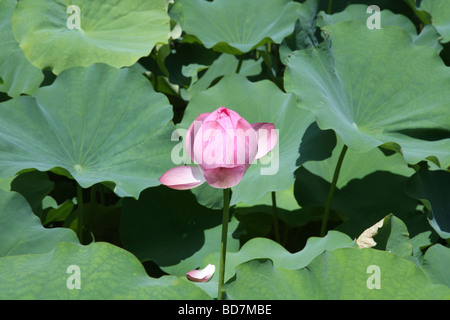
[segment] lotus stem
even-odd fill
[[[327,14],[331,14],[333,4],[333,0],[329,0],[328,3],[328,5]]]
[[[158,92],[158,66],[156,58],[157,55],[155,51],[155,54],[153,62],[153,81],[154,79],[153,85],[155,93],[156,92]]]
[[[77,231],[79,240],[81,244],[84,244],[83,240],[84,240],[83,234],[84,228],[84,210],[83,195],[83,191],[81,186],[77,183],[77,195],[78,215],[78,224]]]
[[[343,147],[340,155],[334,173],[333,178],[328,195],[327,201],[322,222],[320,236],[323,237],[326,235],[327,227],[327,225],[329,218],[331,206],[335,190],[339,175],[343,161],[344,158],[348,148],[345,144]]]
[[[241,55],[239,56],[239,60],[235,73],[238,74],[239,74],[240,71],[242,66],[243,60],[243,55]]]
[[[278,219],[278,212],[276,198],[276,192],[274,191],[271,192],[272,198],[273,217],[274,229],[275,235],[275,239],[277,243],[282,243],[279,241],[281,241],[280,237]]]
[[[222,230],[222,234],[220,254],[219,276],[218,293],[218,300],[223,300],[223,293],[222,289],[224,282],[225,269],[226,259],[226,251],[227,243],[228,227],[229,213],[230,193],[230,189],[228,188],[223,190],[223,213]]]

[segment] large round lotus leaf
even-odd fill
[[[368,18],[372,15],[367,13],[368,7],[367,5],[359,4],[353,4],[346,7],[343,11],[329,15],[322,11],[318,16],[317,26],[322,27],[340,22],[347,21],[360,21],[366,23]],[[380,26],[383,27],[394,25],[401,27],[411,35],[416,35],[417,32],[415,27],[411,20],[409,20],[406,16],[399,14],[395,14],[389,10],[380,10]]]
[[[84,247],[76,244],[61,242],[52,251],[41,254],[27,254],[16,256],[0,258],[0,299],[55,299],[59,300],[78,299],[92,300],[141,299],[149,300],[209,299],[208,295],[194,284],[185,279],[172,276],[167,276],[157,279],[148,277],[144,268],[140,263],[131,253],[104,242],[93,243]],[[77,283],[76,276],[78,272],[80,279],[80,289],[69,289],[71,285]]]
[[[351,21],[334,24],[323,29],[325,34],[329,35],[328,39],[318,47],[294,52],[287,58],[287,70],[285,76],[285,87],[287,91],[295,93],[298,98],[298,104],[314,113],[321,129],[334,129],[347,146],[354,150],[365,152],[383,144],[400,150],[408,163],[416,163],[423,159],[428,158],[440,163],[443,168],[450,165],[450,141],[449,137],[450,113],[448,106],[450,102],[450,70],[431,47],[414,45],[409,34],[397,27],[387,26],[377,30],[370,30],[360,23]]]
[[[171,121],[173,114],[171,105],[165,96],[154,91],[150,83],[144,76],[127,69],[118,70],[103,64],[96,64],[87,69],[79,67],[68,70],[61,74],[51,86],[38,89],[32,97],[22,96],[0,104],[0,167],[0,177],[8,177],[24,169],[33,168],[44,171],[57,167],[67,170],[83,188],[99,182],[110,181],[116,184],[115,192],[119,195],[137,197],[143,189],[160,184],[158,178],[171,167],[171,143],[170,139],[173,128]]]
[[[418,36],[415,24],[405,16],[400,14],[395,14],[389,10],[381,10],[379,14],[380,27],[393,26],[397,26],[407,31],[415,43],[418,44],[428,45],[434,48],[438,52],[442,51],[442,47],[439,43],[439,35],[434,27],[428,25],[422,29]],[[353,4],[355,5],[350,5],[343,11],[330,15],[323,12],[323,11],[319,13],[317,24],[321,27],[345,21],[360,21],[365,27],[370,16],[367,12],[368,6],[361,4]]]
[[[30,63],[25,57],[14,36],[11,23],[11,19],[17,2],[16,0],[2,0],[0,3],[0,91],[5,92],[12,97],[16,97],[23,93],[26,94],[32,94],[39,86],[43,80],[44,76],[41,70]]]
[[[290,0],[248,0],[244,2],[240,0],[216,0],[209,2],[202,0],[178,0],[170,10],[171,17],[179,23],[185,32],[200,39],[204,46],[222,52],[237,54],[245,53],[271,40],[276,43],[280,43],[287,36],[293,32],[295,23],[298,17],[297,11],[301,5]]]
[[[120,1],[110,0],[101,1],[79,0],[68,1],[64,0],[21,0],[18,4],[12,20],[13,24],[14,35],[28,60],[40,69],[51,68],[56,75],[68,68],[76,66],[88,66],[95,63],[105,63],[118,68],[132,65],[140,58],[149,54],[156,43],[167,42],[170,29],[169,24],[170,20],[165,9],[165,0],[124,0]],[[77,6],[79,11],[73,10],[73,6]],[[78,21],[80,29],[76,28]]]
[[[450,41],[450,4],[448,0],[423,0],[420,5],[420,9],[424,10],[431,15],[431,22],[436,28],[442,36],[443,38],[442,42],[446,43]]]
[[[210,298],[203,291],[185,279],[165,276],[159,279],[155,279],[148,277],[144,268],[131,253],[107,243],[93,243],[87,246],[81,246],[72,230],[63,228],[47,229],[42,226],[39,220],[33,213],[26,200],[17,193],[0,191],[0,300],[9,299],[206,299]],[[75,266],[79,270],[80,289],[69,289],[70,285],[76,283],[74,270],[69,266]]]
[[[439,299],[446,300],[450,299],[450,288],[440,284],[433,284],[420,268],[413,263],[386,251],[371,249],[343,248],[325,252],[316,258],[305,268],[294,270],[289,270],[278,268],[269,261],[253,260],[238,266],[236,272],[236,280],[227,284],[224,288],[229,298],[234,299],[244,299],[261,300],[280,299],[349,300],[386,299],[390,300],[431,299]]]
[[[265,122],[273,123],[278,131],[278,142],[273,151],[250,166],[240,183],[233,190],[231,204],[242,202],[249,204],[256,204],[267,192],[285,190],[293,184],[294,180],[293,173],[297,167],[295,162],[299,156],[299,148],[303,134],[313,121],[313,115],[308,112],[297,107],[294,95],[284,93],[272,82],[265,80],[254,83],[249,81],[242,75],[232,74],[225,77],[215,86],[205,91],[200,92],[193,96],[188,105],[180,127],[187,129],[199,114],[212,112],[221,106],[234,110],[250,123]],[[208,186],[200,186],[202,192],[209,192],[204,189],[214,189]],[[216,194],[215,190],[211,190],[211,194]]]

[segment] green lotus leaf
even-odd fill
[[[353,4],[346,7],[343,11],[336,13],[332,14],[328,14],[323,11],[319,13],[317,25],[321,27],[334,24],[345,21],[358,21],[366,23],[370,16],[367,12],[368,6],[363,4]],[[381,27],[395,25],[402,28],[406,31],[411,35],[417,35],[416,29],[413,23],[405,16],[400,14],[396,14],[388,10],[380,10],[380,17]]]
[[[294,185],[293,185],[287,189],[276,192],[276,198],[277,208],[292,211],[300,208],[295,198],[293,193]],[[258,201],[257,206],[264,206],[268,208],[267,212],[273,214],[272,201],[272,193],[268,193]],[[240,202],[235,208],[249,209],[251,212],[251,208],[256,207],[254,206],[248,205],[244,202]]]
[[[43,213],[41,220],[43,225],[45,226],[51,223],[58,222],[64,222],[70,215],[73,211],[74,207],[74,203],[70,200],[66,200],[59,206],[54,199],[50,197],[46,197],[43,201],[43,205],[44,209],[48,209]],[[45,207],[46,202],[53,202]]]
[[[333,250],[339,248],[354,246],[354,241],[345,234],[335,231],[330,231],[326,236],[321,238],[313,237],[309,238],[305,246],[302,250],[295,253],[290,253],[278,243],[266,238],[254,238],[245,243],[238,252],[227,252],[225,275],[225,283],[235,275],[235,268],[242,263],[255,259],[269,259],[273,261],[274,265],[278,268],[293,270],[305,267],[315,258],[327,250]],[[203,264],[205,265],[209,263],[218,265],[219,261],[219,251],[210,254],[204,259]],[[218,282],[218,275],[214,275],[210,282]]]
[[[354,245],[354,241],[344,234],[334,231],[330,231],[324,238],[309,238],[304,248],[300,251],[293,254],[289,252],[279,244],[267,238],[254,238],[245,243],[238,252],[227,252],[225,274],[224,278],[226,282],[233,278],[236,272],[235,268],[239,265],[254,259],[271,259],[278,268],[293,270],[307,266],[314,258],[321,254],[326,250],[332,250],[338,248],[348,247]],[[208,293],[211,298],[217,298],[217,287],[219,279],[219,275],[217,271],[207,283],[197,283],[198,286]],[[220,259],[218,250],[206,256],[201,265],[203,267],[209,264],[218,266]]]
[[[290,52],[301,49],[309,48],[318,45],[318,40],[315,35],[316,31],[316,24],[319,1],[317,0],[307,0],[302,5],[298,12],[299,16],[296,22],[294,32],[283,41],[279,49],[279,53],[281,62],[284,63],[287,56]]]
[[[47,229],[42,226],[39,220],[33,213],[26,200],[18,193],[0,191],[0,299],[138,299],[205,299],[209,298],[203,291],[185,279],[165,276],[159,279],[155,279],[148,277],[144,268],[131,253],[107,243],[97,242],[84,247],[80,245],[75,234],[72,230],[63,228]],[[70,277],[75,275],[70,266],[78,267],[80,289],[75,289],[70,286],[73,282]]]
[[[444,284],[448,287],[450,287],[450,270],[448,267],[450,264],[450,248],[444,246],[440,244],[436,244],[427,249],[425,254],[422,266],[424,271],[430,278],[434,283],[440,283]]]
[[[216,0],[212,2],[201,0],[177,0],[170,10],[171,17],[180,24],[183,30],[188,34],[196,37],[208,48],[212,48],[217,51],[238,54],[246,53],[265,43],[272,41],[279,44],[287,36],[293,32],[295,23],[298,17],[297,12],[301,5],[290,0],[248,0],[244,3],[239,0]]]
[[[239,63],[237,59],[232,55],[226,54],[222,54],[219,58],[215,60],[211,66],[204,66],[196,64],[192,64],[185,67],[182,69],[187,71],[182,73],[187,77],[188,70],[192,79],[189,88],[181,90],[181,94],[184,99],[188,100],[197,92],[205,90],[209,87],[214,80],[225,75],[232,73],[236,70]],[[258,75],[261,71],[261,60],[256,61],[254,60],[244,60],[241,65],[240,74],[247,76]],[[204,75],[199,80],[197,73],[206,68],[207,69]]]
[[[16,176],[12,176],[10,177],[4,178],[0,178],[0,190],[6,191],[10,191],[11,189],[11,185],[12,181],[16,178]]]
[[[2,0],[0,3],[0,91],[6,93],[11,97],[16,97],[22,94],[32,94],[40,85],[44,79],[44,75],[40,69],[32,65],[26,58],[19,45],[14,37],[11,21],[12,16],[17,3],[17,0]]]
[[[380,27],[383,28],[387,26],[397,26],[405,30],[411,37],[416,44],[428,45],[434,48],[438,53],[442,50],[442,46],[439,43],[439,35],[435,29],[429,25],[422,29],[421,33],[417,34],[416,28],[412,21],[402,14],[395,14],[389,10],[381,10],[379,15]],[[350,5],[343,11],[330,15],[323,12],[323,11],[319,13],[317,24],[321,27],[334,24],[345,21],[358,21],[367,26],[367,21],[370,16],[367,12],[368,5],[358,4],[353,5]]]
[[[296,51],[288,57],[285,78],[285,89],[296,94],[299,106],[314,113],[320,129],[333,129],[349,148],[363,153],[381,145],[388,146],[401,152],[408,163],[417,163],[424,159],[434,160],[444,167],[450,166],[450,141],[449,137],[450,115],[448,104],[450,100],[450,92],[448,88],[450,81],[450,69],[445,66],[435,50],[427,46],[419,46],[412,43],[411,37],[403,30],[394,26],[386,26],[378,30],[370,30],[359,22],[352,21],[339,23],[323,28],[324,33],[328,35],[328,39],[316,48]]]
[[[401,219],[397,218],[394,214],[390,214],[383,220],[383,226],[379,229],[377,234],[373,238],[376,243],[375,249],[385,250],[401,257],[411,257],[413,248],[409,235],[408,230],[406,226]]]
[[[126,69],[119,70],[103,64],[96,64],[86,69],[81,67],[73,68],[61,74],[51,86],[39,88],[32,97],[22,96],[0,104],[0,150],[0,177],[9,177],[23,169],[34,168],[41,171],[46,171],[56,167],[68,172],[81,186],[86,188],[98,182],[110,181],[116,184],[115,192],[121,196],[133,196],[137,198],[140,192],[148,187],[159,185],[158,178],[172,166],[170,156],[172,144],[170,138],[173,127],[171,123],[173,112],[168,100],[163,94],[156,93],[147,79],[136,72]]]
[[[446,300],[450,299],[450,288],[440,284],[433,284],[421,269],[413,263],[388,252],[371,249],[342,248],[325,252],[316,258],[305,268],[293,270],[288,270],[277,266],[270,261],[253,260],[238,266],[236,272],[236,280],[228,283],[224,288],[229,299],[247,299],[262,300],[279,299],[294,300],[298,299],[315,300],[382,300],[439,299]]]
[[[0,299],[52,299],[65,300],[69,299],[104,300],[143,299],[148,300],[209,299],[205,292],[185,279],[172,276],[167,276],[157,279],[148,277],[144,268],[132,254],[126,251],[107,243],[98,242],[84,247],[73,243],[59,243],[51,252],[40,254],[26,254],[19,256],[0,258]],[[72,271],[71,266],[76,266],[80,276],[80,289],[70,289],[72,283],[77,283],[71,276],[75,276],[76,271]]]
[[[265,80],[254,83],[247,80],[243,75],[233,74],[224,77],[219,83],[205,91],[199,92],[191,98],[179,127],[187,130],[199,114],[212,112],[221,106],[234,110],[250,123],[266,122],[273,123],[278,131],[278,142],[273,151],[250,166],[243,178],[237,186],[233,188],[231,203],[233,205],[242,202],[249,204],[256,204],[267,192],[285,190],[292,186],[294,179],[293,173],[297,167],[296,161],[299,156],[299,148],[303,134],[314,120],[312,114],[297,107],[294,95],[284,93],[272,82]],[[208,190],[214,188],[207,186],[201,186],[199,190],[218,197],[222,195],[221,190]],[[217,206],[221,208],[221,201],[216,201]],[[193,192],[198,192],[196,187]]]
[[[12,19],[14,34],[28,60],[40,69],[49,68],[56,74],[75,66],[89,66],[95,63],[105,63],[117,68],[133,65],[139,58],[149,55],[154,46],[158,43],[166,43],[169,37],[170,25],[170,19],[166,11],[164,0],[131,0],[117,1],[113,0],[99,1],[77,0],[45,0],[41,1],[21,0],[18,4]]]
[[[431,22],[442,36],[443,37],[442,42],[446,43],[450,41],[450,19],[449,21],[450,13],[450,3],[445,0],[423,0],[420,5],[420,9],[428,12],[431,16]]]

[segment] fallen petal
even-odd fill
[[[205,268],[198,270],[193,270],[186,273],[187,278],[192,281],[195,282],[206,282],[212,277],[215,272],[215,266],[211,264],[208,264]]]
[[[368,248],[376,246],[377,243],[373,240],[373,237],[378,233],[378,229],[382,227],[384,222],[384,218],[369,228],[364,231],[357,239],[356,242],[359,248]]]
[[[173,189],[180,190],[185,190],[194,188],[200,185],[205,182],[205,178],[201,171],[198,167],[190,166],[180,166],[171,169],[164,173],[159,179],[161,183]]]

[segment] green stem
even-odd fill
[[[276,193],[273,191],[271,192],[272,196],[272,200],[273,216],[274,224],[275,238],[278,243],[281,243],[279,231],[278,216],[277,204],[276,199]]]
[[[222,233],[221,243],[220,256],[219,277],[218,294],[218,300],[223,300],[223,293],[222,289],[224,282],[226,255],[227,238],[228,232],[229,209],[230,197],[230,188],[224,189],[223,196],[223,210]]]
[[[104,187],[101,183],[99,186],[100,199],[100,203],[104,206],[106,205],[105,194]]]
[[[92,187],[91,185],[90,192],[90,203],[94,204],[97,201],[96,198],[97,193],[96,192],[97,187],[98,186],[94,185]]]
[[[258,50],[256,48],[255,51],[255,60],[259,60],[260,56],[260,54]]]
[[[328,5],[327,14],[331,14],[333,4],[333,0],[329,0]]]
[[[242,66],[243,60],[243,55],[241,55],[239,56],[239,60],[235,73],[238,74],[239,74],[240,71]]]
[[[155,50],[155,55],[153,57],[153,81],[154,79],[153,86],[155,91],[157,92],[158,90],[158,71],[157,56],[156,52]]]
[[[283,247],[286,247],[289,235],[289,230],[287,225],[285,225],[284,228],[283,238],[282,243],[281,243]]]
[[[83,238],[84,224],[84,210],[83,195],[83,191],[80,185],[78,183],[77,185],[77,195],[78,215],[78,237],[81,244],[83,244],[84,236]]]
[[[320,232],[321,237],[324,237],[326,233],[328,220],[329,218],[332,200],[334,195],[334,193],[339,175],[340,171],[346,152],[348,148],[345,144],[343,147],[336,166],[333,177],[332,184],[331,184],[325,209],[321,228],[321,234]]]

